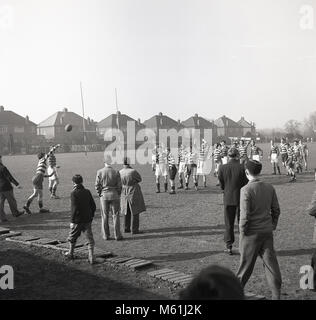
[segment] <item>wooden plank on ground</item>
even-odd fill
[[[13,237],[12,240],[18,240],[23,242],[27,242],[37,240],[41,238],[39,237],[38,237],[30,235],[21,235],[23,236]]]
[[[162,268],[164,269],[160,269],[149,272],[147,274],[154,277],[160,274],[167,273],[171,271],[175,271],[174,270],[166,268]]]
[[[44,238],[40,238],[40,239],[32,241],[32,243],[47,245],[55,245],[59,243],[58,240],[54,239]]]
[[[9,233],[0,235],[0,240],[6,239],[8,238],[15,237],[21,235],[21,232],[10,231]]]
[[[150,266],[153,264],[153,261],[145,260],[144,261],[138,264],[130,266],[130,268],[135,269],[133,270],[137,270],[145,267]]]
[[[10,229],[6,228],[0,227],[0,235],[4,234],[8,234],[10,231]]]

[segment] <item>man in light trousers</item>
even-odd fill
[[[104,240],[110,240],[109,219],[109,214],[112,213],[114,230],[114,237],[117,241],[123,239],[120,228],[120,204],[121,184],[121,180],[119,172],[112,168],[111,163],[112,163],[112,159],[110,155],[105,155],[104,158],[105,167],[97,171],[95,186],[97,192],[100,198],[101,213],[101,217],[102,223],[101,228],[102,236]]]
[[[260,181],[259,177],[262,167],[260,162],[253,160],[249,160],[246,164],[246,173],[249,183],[241,189],[240,204],[241,213],[239,226],[240,230],[240,264],[237,276],[244,288],[252,273],[258,256],[262,258],[264,268],[268,284],[272,293],[272,300],[280,300],[282,279],[279,266],[273,244],[273,231],[276,229],[280,213],[279,205],[276,193],[274,187],[270,184]]]

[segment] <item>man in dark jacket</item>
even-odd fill
[[[233,254],[232,247],[235,239],[234,234],[234,227],[236,215],[239,222],[240,206],[240,190],[243,186],[247,184],[248,180],[245,174],[245,170],[243,165],[241,165],[238,159],[239,153],[236,148],[231,148],[228,152],[229,160],[227,164],[220,166],[218,174],[218,177],[222,190],[224,190],[224,209],[225,229],[224,240],[226,244],[225,252],[231,255]]]
[[[96,209],[96,205],[94,200],[89,190],[84,188],[83,184],[83,178],[79,175],[75,175],[72,179],[74,188],[71,194],[71,218],[70,231],[68,239],[70,243],[70,248],[66,255],[73,259],[73,255],[76,242],[82,232],[84,232],[88,241],[88,253],[89,261],[92,265],[94,262],[94,240],[92,230],[92,223]]]
[[[11,211],[13,216],[17,217],[23,214],[24,212],[18,210],[16,200],[14,196],[12,184],[13,184],[19,188],[21,188],[18,183],[13,177],[9,171],[3,164],[2,160],[2,156],[0,154],[0,221],[3,222],[7,222],[6,216],[4,210],[4,206],[5,200],[7,200]]]

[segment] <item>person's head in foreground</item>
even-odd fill
[[[73,175],[72,181],[74,185],[81,185],[83,183],[83,179],[81,175],[77,174],[74,176]]]
[[[185,289],[180,292],[179,296],[180,300],[244,300],[244,292],[242,287],[239,281],[233,272],[223,267],[212,265],[202,270],[191,282]]]
[[[253,160],[248,160],[245,165],[245,172],[248,179],[249,180],[251,180],[255,178],[260,175],[262,169],[262,165],[259,161]]]
[[[237,159],[239,157],[239,153],[238,149],[237,149],[234,147],[233,147],[229,149],[228,152],[228,157],[232,159]]]
[[[112,159],[111,155],[105,153],[104,156],[104,164],[107,165],[111,165],[112,161]]]

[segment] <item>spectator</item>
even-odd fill
[[[88,241],[88,259],[91,265],[94,263],[94,240],[92,230],[92,223],[96,209],[95,203],[90,191],[84,188],[83,184],[83,179],[81,175],[75,175],[72,179],[74,188],[71,194],[71,218],[70,231],[68,239],[70,243],[70,249],[66,254],[69,258],[73,259],[74,251],[77,239],[79,238],[82,232],[84,232]]]
[[[262,169],[262,165],[259,161],[249,160],[246,164],[246,173],[249,183],[241,189],[240,204],[241,211],[239,227],[240,231],[240,264],[237,276],[244,288],[252,273],[258,256],[262,257],[265,272],[268,284],[272,292],[272,300],[279,300],[282,282],[280,270],[273,244],[273,231],[276,229],[280,213],[279,205],[276,193],[274,187],[270,184],[260,181],[259,176]]]
[[[4,210],[4,206],[5,200],[7,200],[12,214],[15,217],[17,217],[24,214],[24,211],[19,211],[17,207],[17,203],[15,198],[14,196],[12,184],[13,183],[16,187],[21,188],[19,184],[13,177],[9,171],[3,164],[2,160],[2,156],[0,154],[0,221],[2,222],[6,222],[8,221],[5,214]]]
[[[97,192],[100,198],[102,226],[101,227],[102,236],[104,240],[110,240],[109,219],[109,214],[112,213],[114,229],[114,236],[117,241],[123,239],[120,229],[120,205],[121,183],[120,173],[113,169],[111,165],[112,159],[110,155],[106,155],[104,160],[105,166],[97,172],[95,186]]]
[[[239,153],[236,148],[233,147],[229,149],[228,154],[229,160],[227,164],[221,165],[219,169],[218,176],[219,182],[221,187],[224,192],[224,209],[225,229],[224,240],[226,244],[225,252],[231,255],[233,254],[232,247],[235,240],[234,233],[234,227],[236,216],[239,222],[240,207],[239,209],[240,201],[240,189],[248,182],[247,178],[245,174],[244,166],[240,164],[238,159]]]
[[[240,283],[234,274],[229,270],[225,268],[218,266],[214,265],[206,268],[201,271],[184,290],[181,291],[179,296],[181,300],[244,300],[244,294],[243,289]]]
[[[139,184],[142,180],[140,174],[134,169],[130,167],[128,158],[124,158],[124,167],[120,171],[120,175],[122,183],[121,206],[121,212],[124,216],[125,233],[130,233],[135,234],[140,233],[139,228],[139,214],[146,211],[143,195]]]

